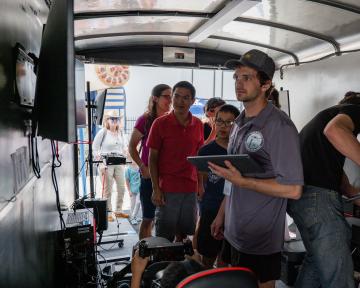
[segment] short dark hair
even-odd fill
[[[233,114],[236,119],[239,116],[240,112],[238,108],[234,106],[229,104],[224,104],[226,105],[221,106],[216,115],[217,118],[219,112],[222,112],[229,113]]]
[[[179,261],[173,262],[167,266],[167,267],[164,271],[163,275],[160,282],[162,288],[173,288],[177,286],[182,280],[191,275],[204,270],[204,268],[201,264],[196,261],[192,259],[188,259],[190,260]],[[189,265],[191,269],[188,268]]]
[[[223,99],[216,97],[215,97],[208,99],[208,100],[205,105],[204,108],[204,112],[207,112],[209,109],[216,108],[225,104],[226,103]]]
[[[265,93],[265,97],[268,98],[274,88],[274,86],[271,81],[267,74],[261,71],[257,71],[257,77],[259,80],[261,86],[265,85],[267,81],[270,81],[271,83],[270,87]]]
[[[351,104],[360,105],[360,93],[351,91],[348,91],[344,96],[344,98],[338,103],[341,104]]]
[[[181,81],[177,83],[176,83],[173,88],[173,92],[174,92],[176,88],[185,88],[189,90],[190,90],[192,97],[192,99],[194,99],[196,94],[196,90],[195,88],[190,82],[186,81]]]
[[[268,96],[268,100],[271,100],[272,104],[276,107],[280,109],[281,107],[279,99],[279,91],[275,88],[273,88],[271,92]]]

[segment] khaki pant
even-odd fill
[[[99,170],[100,168],[100,173],[101,179],[103,186],[102,196],[107,199],[107,207],[109,211],[121,212],[122,210],[123,200],[125,191],[125,187],[124,166],[122,165],[114,165],[106,166],[101,164]],[[116,207],[113,211],[112,197],[112,191],[114,180],[116,185],[117,194],[116,201]]]

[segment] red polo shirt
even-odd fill
[[[196,156],[199,149],[203,144],[204,140],[203,135],[203,123],[189,112],[190,123],[185,127],[181,125],[176,118],[173,111],[170,114],[157,118],[152,125],[147,143],[147,147],[158,150],[159,154],[158,164],[159,178],[159,183],[160,189],[164,192],[197,192],[197,170],[186,158],[189,156]]]

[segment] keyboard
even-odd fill
[[[74,212],[72,211],[67,214],[66,223],[66,225],[70,225],[77,224],[85,225],[90,224],[90,212],[86,210],[87,211],[78,211]]]

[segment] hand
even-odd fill
[[[136,251],[133,258],[132,257],[131,266],[132,278],[131,282],[131,286],[132,288],[136,288],[140,287],[142,275],[149,261],[149,257],[147,257],[143,258],[139,256],[139,253],[137,249]]]
[[[194,253],[192,256],[188,255],[185,255],[185,258],[189,260],[191,260],[191,259],[195,261],[196,261],[201,264],[201,258],[202,258],[200,253],[195,249],[194,250],[193,249]]]
[[[159,189],[154,189],[153,193],[152,194],[152,198],[151,198],[154,205],[157,206],[161,206],[165,205],[165,200],[163,192]]]
[[[208,122],[210,126],[213,130],[215,127],[215,117],[211,117],[207,118],[210,120]]]
[[[221,177],[240,187],[244,186],[246,181],[246,178],[242,176],[242,174],[232,165],[230,161],[226,160],[224,162],[227,167],[227,168],[222,167],[211,162],[208,162],[209,167],[212,172]]]
[[[216,138],[215,117],[211,117],[210,119],[209,117],[209,122],[208,122],[211,128],[210,134],[209,135],[207,139],[205,139],[208,144],[211,141],[216,139]]]
[[[149,177],[150,179],[150,174],[148,166],[144,165],[143,164],[140,168],[140,172],[142,176],[142,178],[148,179]]]
[[[130,198],[133,197],[133,193],[129,191],[129,194]]]
[[[211,229],[211,234],[216,240],[220,240],[224,239],[224,220],[223,216],[219,216],[219,214],[214,220],[212,223],[210,227]]]

